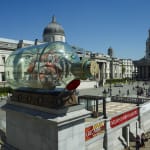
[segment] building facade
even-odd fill
[[[33,41],[23,40],[16,40],[4,38],[0,38],[0,82],[2,83],[4,82],[5,84],[5,70],[4,68],[5,62],[8,56],[14,51],[18,48],[25,47],[27,47],[35,44],[37,40]]]
[[[133,74],[136,70],[135,66],[134,65],[132,60],[130,59],[120,59],[121,61],[122,67],[121,65],[122,73],[122,78],[131,78],[129,79],[133,78]]]
[[[136,78],[139,80],[150,80],[150,28],[148,32],[149,32],[149,33],[148,37],[146,41],[146,52],[144,57],[139,60],[135,61],[134,60],[134,64],[137,68]]]
[[[83,56],[84,57],[89,58],[95,60],[99,65],[99,74],[96,75],[94,80],[96,79],[100,85],[104,85],[105,81],[108,79],[119,79],[129,77],[127,78],[132,78],[132,73],[134,69],[134,67],[133,63],[131,59],[121,59],[114,57],[113,53],[113,49],[110,47],[108,50],[108,54],[95,53],[89,50],[86,50],[82,48],[74,46],[72,46],[73,50],[76,51],[82,61]],[[0,38],[0,82],[5,82],[5,73],[4,67],[5,61],[11,52],[12,52],[18,48],[27,47],[27,46],[36,45],[46,42],[52,42],[59,41],[66,42],[65,32],[62,26],[56,22],[56,18],[57,17],[53,16],[51,21],[43,30],[43,38],[41,42],[37,39],[33,40],[35,41],[21,40],[14,40],[10,39]],[[147,58],[149,54],[147,49]],[[123,66],[124,68],[124,73],[123,70]],[[147,48],[148,50],[148,45]]]

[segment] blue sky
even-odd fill
[[[94,52],[98,52],[106,54],[109,47],[113,48],[115,57],[124,58],[139,59],[145,56],[145,43],[148,36],[148,31],[150,27],[150,0],[11,0],[1,0],[0,7],[0,37],[7,38],[16,39],[33,40],[37,38],[42,40],[42,34],[44,27],[48,25],[51,20],[52,15],[55,15],[58,23],[62,25],[65,31],[66,39],[69,44],[78,46]]]

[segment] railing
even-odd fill
[[[142,104],[146,102],[150,101],[150,97],[148,100],[148,98],[134,97],[122,97],[116,96],[112,96],[111,99],[112,102],[116,102],[127,103],[140,104]]]
[[[104,111],[103,109],[103,112],[99,112],[98,108],[100,107],[98,105],[102,103],[104,105],[103,99],[105,98],[101,96],[86,95],[82,95],[84,96],[78,96],[78,102],[79,104],[84,103],[86,109],[90,111],[92,111],[92,115],[93,117],[97,117],[102,115]]]

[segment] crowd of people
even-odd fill
[[[143,86],[140,86],[136,85],[138,86],[134,86],[132,87],[132,91],[136,91],[136,94],[139,96],[144,96],[149,97],[150,95],[150,85],[147,90],[145,87],[145,85],[143,82]],[[130,89],[127,89],[126,91],[126,95],[129,96],[131,91]],[[122,93],[120,87],[118,91],[119,97],[121,94]]]

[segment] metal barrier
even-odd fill
[[[142,104],[146,102],[150,101],[150,99],[146,98],[136,97],[138,98],[132,97],[122,97],[116,96],[112,96],[111,99],[111,101],[115,102],[128,103],[138,104]]]
[[[105,108],[104,103],[104,97],[103,96],[99,96],[87,95],[81,95],[83,96],[78,96],[78,103],[81,104],[83,102],[85,104],[85,108],[88,110],[93,112],[93,116],[96,117],[101,116],[99,115],[104,114],[105,111],[104,108],[105,110],[104,106]],[[99,112],[98,108],[99,106],[98,105],[102,103],[103,105],[103,112]]]

